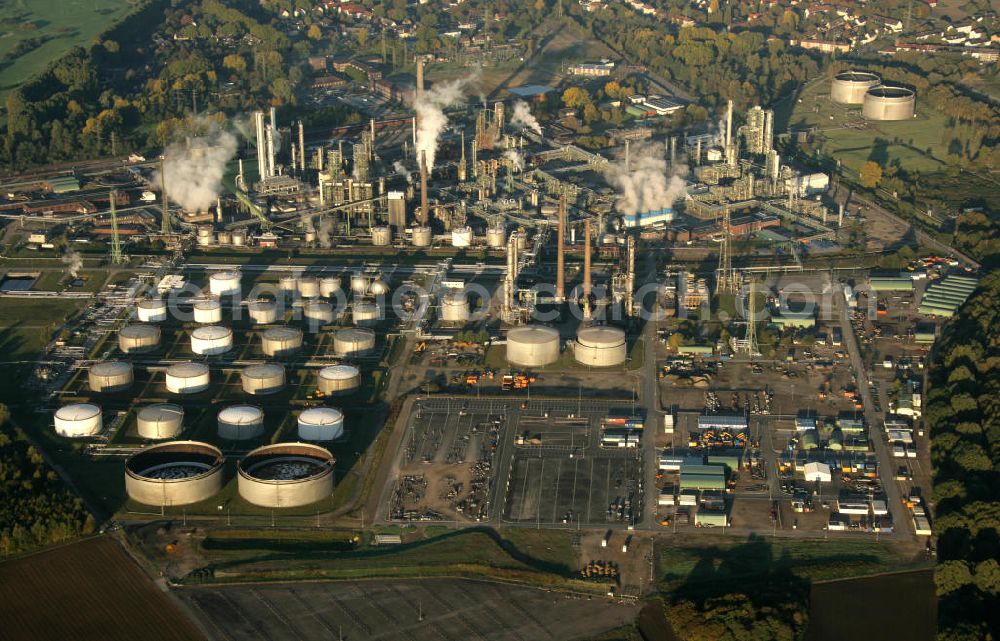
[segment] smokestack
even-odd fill
[[[375,124],[375,119],[371,117],[370,122],[370,126],[371,138],[372,146],[374,147],[376,137]],[[372,153],[374,150],[372,148]]]
[[[304,139],[304,126],[301,120],[298,123],[299,154],[300,171],[305,171],[306,167],[306,151]]]
[[[701,158],[702,146],[702,140],[699,136],[696,143],[695,164],[700,167]]]
[[[635,240],[633,236],[628,236],[628,270],[626,282],[626,313],[630,318],[634,312],[634,305],[633,298],[634,294],[635,266]]]
[[[566,213],[566,198],[564,193],[560,197],[557,236],[557,272],[556,297],[559,302],[564,301],[564,287],[565,283],[564,264],[564,237]]]
[[[164,166],[164,161],[161,157],[160,166],[162,208],[161,231],[165,235],[171,233],[171,224],[169,216],[169,208],[168,197],[166,187],[166,174]]]
[[[412,125],[412,140],[414,148],[416,150],[417,142],[417,117],[415,114],[411,121]]]
[[[322,146],[316,150],[316,160],[317,170],[322,173],[324,166],[324,150]]]
[[[732,142],[732,128],[733,106],[733,102],[730,98],[728,101],[726,121],[726,132],[725,143],[727,151],[730,147]]]
[[[464,182],[467,177],[467,165],[465,151],[464,129],[460,132],[461,156],[458,168],[458,181]]]
[[[270,128],[268,131],[268,143],[267,147],[268,157],[268,176],[275,176],[275,152],[276,142],[274,139],[278,132],[276,120],[276,109],[272,107],[270,110]]]
[[[592,288],[591,273],[591,220],[587,218],[584,225],[584,276],[583,285],[584,307],[584,319],[589,320],[591,315],[590,304],[590,297]]]
[[[670,137],[670,163],[672,168],[676,163],[676,141],[677,143],[676,137]]]
[[[296,146],[292,145],[290,150],[291,158],[291,167],[292,171],[295,171],[297,167],[297,155]]]
[[[223,222],[223,212],[222,208],[221,197],[217,197],[216,208],[216,222],[220,224]]]
[[[630,170],[630,142],[627,138],[625,141],[625,161],[624,163],[625,167],[625,171],[627,174]]]
[[[416,97],[418,100],[422,97],[424,90],[424,60],[422,56],[417,58],[416,71]]]
[[[421,186],[421,207],[419,219],[421,225],[426,225],[429,219],[428,190],[428,181],[426,161],[426,151],[421,149],[420,162]]]
[[[257,110],[254,114],[254,120],[256,132],[256,140],[258,167],[258,180],[264,180],[267,176],[268,167],[267,156],[267,137],[265,126],[264,113]]]

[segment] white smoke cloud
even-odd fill
[[[397,174],[404,177],[410,185],[412,183],[412,177],[411,173],[407,168],[401,161],[398,160],[394,162],[393,167]]]
[[[184,143],[175,143],[168,146],[164,152],[163,172],[165,179],[168,197],[188,211],[205,211],[212,205],[221,191],[222,181],[228,161],[234,156],[237,148],[237,139],[232,134],[213,125],[204,136],[191,139]],[[159,169],[154,173],[153,182],[158,185],[162,182]]]
[[[680,163],[670,172],[667,160],[664,156],[665,148],[661,142],[637,148],[633,147],[630,156],[630,166],[627,170],[623,161],[610,164],[605,173],[605,177],[609,184],[618,190],[617,210],[623,215],[633,215],[673,207],[674,203],[685,195],[686,182],[683,177],[688,171],[687,167]]]
[[[519,152],[513,149],[509,149],[504,152],[504,158],[510,162],[514,170],[518,172],[522,171],[524,167],[524,162],[523,158]]]
[[[470,82],[471,78],[461,78],[455,80],[437,83],[429,89],[423,91],[420,97],[415,100],[414,107],[417,114],[416,156],[419,163],[422,153],[425,154],[428,173],[433,169],[439,138],[448,121],[443,109],[463,101],[463,88]]]
[[[332,229],[332,222],[330,217],[324,216],[321,220],[319,228],[316,230],[317,236],[317,240],[322,248],[327,248],[332,247],[331,233]]]
[[[67,274],[72,278],[77,278],[80,270],[83,265],[83,260],[79,253],[74,250],[71,246],[67,246],[66,250],[61,259],[63,263],[67,265]]]
[[[513,112],[510,125],[530,129],[541,136],[542,130],[540,124],[530,111],[529,105],[523,101],[519,100],[515,102]]]

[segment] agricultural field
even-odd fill
[[[4,620],[1,636],[8,641],[39,641],[71,639],[86,639],[164,641],[192,641],[204,638],[198,628],[187,618],[170,596],[158,589],[117,541],[110,537],[101,537],[78,542],[0,564],[0,599],[4,605]]]
[[[87,46],[110,27],[133,11],[135,5],[133,1],[109,0],[13,0],[0,4],[0,96],[42,71],[52,62],[63,55],[74,46]]]

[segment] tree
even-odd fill
[[[883,171],[881,166],[877,163],[873,161],[867,161],[862,167],[860,171],[860,182],[862,186],[871,189],[876,187],[882,179]]]
[[[570,87],[564,91],[562,98],[563,102],[568,108],[575,109],[581,109],[592,101],[586,90],[578,87]]]
[[[309,28],[307,32],[307,36],[311,39],[317,41],[322,39],[322,32],[320,28],[317,24],[312,24]]]

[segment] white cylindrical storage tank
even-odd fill
[[[470,315],[469,304],[464,292],[453,291],[448,293],[442,298],[441,305],[441,320],[445,322],[468,322]]]
[[[250,405],[241,404],[227,407],[221,410],[217,416],[218,437],[227,440],[244,440],[256,438],[263,433],[264,423],[264,413],[261,408]]]
[[[275,357],[285,357],[293,354],[299,350],[303,344],[303,333],[301,329],[290,327],[277,327],[266,330],[262,335],[262,351],[266,356]]]
[[[279,278],[279,290],[287,296],[292,296],[297,290],[297,278],[293,275],[286,275]]]
[[[339,356],[355,356],[364,354],[374,349],[375,345],[375,334],[372,330],[364,329],[349,328],[337,331],[334,335],[334,347],[335,353]]]
[[[333,306],[329,303],[318,301],[307,301],[303,307],[303,315],[306,320],[326,324],[333,322]]]
[[[355,325],[363,326],[372,325],[378,322],[380,314],[380,308],[378,304],[370,302],[355,302],[352,306],[352,320]]]
[[[506,233],[504,227],[501,225],[489,227],[486,232],[486,240],[488,248],[497,249],[503,249],[506,245]]]
[[[389,293],[390,289],[389,284],[383,279],[380,278],[373,281],[370,286],[370,293],[375,296],[383,296]]]
[[[368,288],[368,280],[364,275],[356,274],[351,277],[351,289],[354,294],[363,294],[367,292]]]
[[[54,413],[54,427],[57,434],[64,437],[73,438],[87,437],[99,434],[103,428],[102,411],[97,405],[86,403],[77,403],[61,407]]]
[[[512,364],[525,367],[538,367],[550,364],[558,360],[560,352],[560,340],[558,331],[552,328],[538,325],[528,325],[510,330],[507,335],[507,360]]]
[[[138,353],[150,351],[156,348],[159,344],[161,333],[159,327],[153,325],[141,324],[132,324],[120,329],[118,339],[119,347],[122,352],[127,354],[132,353]]]
[[[160,298],[153,298],[139,301],[137,305],[137,316],[140,321],[145,322],[164,322],[167,318],[167,302]]]
[[[200,246],[209,246],[214,244],[214,228],[210,225],[201,225],[197,227],[197,244]]]
[[[246,393],[256,395],[264,395],[274,393],[281,390],[284,386],[286,381],[285,368],[278,364],[266,363],[249,366],[242,370],[241,375],[242,388]]]
[[[232,244],[232,233],[227,230],[220,230],[216,236],[216,241],[217,245],[222,246],[227,246]]]
[[[139,503],[155,506],[180,506],[205,501],[218,493],[222,488],[224,473],[224,457],[219,449],[209,444],[191,441],[174,441],[150,446],[138,452],[125,461],[125,485],[128,496]]]
[[[230,350],[233,345],[233,332],[228,328],[220,326],[206,326],[197,328],[191,333],[191,349],[195,354],[204,355],[215,355],[224,353]]]
[[[195,322],[203,324],[214,324],[222,321],[222,308],[221,303],[217,300],[204,300],[193,303],[193,317]]]
[[[471,228],[467,226],[463,227],[459,227],[452,230],[452,246],[462,248],[471,246],[473,239],[473,233]]]
[[[372,234],[372,242],[374,246],[388,246],[391,242],[391,229],[387,226],[378,226],[372,228],[371,232]]]
[[[90,390],[94,392],[102,392],[107,393],[124,391],[131,387],[134,380],[132,364],[124,361],[108,361],[93,365],[88,372],[88,379]]]
[[[322,368],[318,374],[318,389],[325,395],[349,393],[354,391],[360,387],[361,381],[360,370],[356,367],[348,365],[334,365]]]
[[[274,301],[261,300],[252,302],[248,304],[248,312],[250,320],[256,324],[270,324],[278,321],[278,306]]]
[[[330,407],[315,407],[303,411],[298,418],[298,437],[307,441],[332,441],[342,437],[344,430],[344,417],[342,412],[338,409]]]
[[[830,97],[833,102],[841,104],[863,104],[865,95],[869,89],[880,84],[880,77],[872,73],[859,71],[846,71],[837,74],[832,81]]]
[[[913,118],[915,110],[915,93],[909,89],[902,87],[878,86],[870,89],[865,95],[862,107],[862,114],[866,119],[881,121],[888,121],[907,120]]]
[[[209,387],[210,381],[210,374],[208,366],[202,363],[187,362],[172,365],[167,368],[165,378],[165,384],[168,391],[178,394],[191,394],[203,391]]]
[[[320,296],[319,280],[317,278],[309,276],[303,276],[298,281],[298,291],[300,296],[304,298],[315,298]]]
[[[320,295],[323,297],[330,297],[335,295],[340,290],[342,283],[341,279],[338,277],[325,277],[320,280]]]
[[[240,497],[253,505],[269,508],[288,508],[305,506],[329,497],[333,491],[334,469],[335,460],[329,451],[319,446],[303,443],[282,443],[263,446],[252,451],[239,461],[237,468],[237,486]]]
[[[238,297],[241,295],[240,272],[233,270],[225,270],[227,271],[216,272],[211,274],[209,279],[210,291],[214,296],[234,296]]]
[[[247,234],[246,230],[242,229],[234,229],[231,235],[232,245],[235,247],[241,247],[246,245],[247,241]]]
[[[412,228],[412,245],[418,247],[427,247],[431,245],[432,239],[432,232],[430,226],[417,226]]]
[[[140,437],[148,439],[160,439],[175,438],[180,435],[183,428],[184,409],[180,406],[170,403],[160,403],[147,406],[140,409],[137,414],[137,431]]]
[[[606,367],[622,365],[626,359],[627,353],[625,335],[624,331],[611,327],[590,327],[579,330],[573,356],[579,363],[594,367]]]

